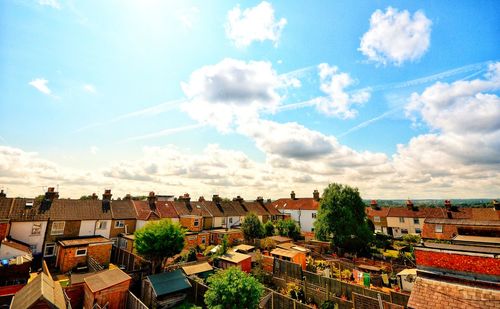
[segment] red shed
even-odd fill
[[[251,256],[246,254],[242,254],[237,252],[229,252],[219,257],[219,267],[225,269],[234,266],[239,268],[243,271],[249,273],[251,272]]]
[[[111,270],[104,271],[84,279],[85,285],[84,308],[92,308],[96,303],[102,307],[106,305],[110,309],[116,309],[125,308],[127,304],[128,289],[132,278],[120,269],[113,269]]]

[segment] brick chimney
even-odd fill
[[[256,200],[256,202],[257,202],[262,205],[264,205],[264,198],[262,196],[258,196]]]
[[[110,189],[105,189],[105,191],[102,198],[102,210],[103,212],[107,212],[110,211],[111,199],[112,196],[111,191]]]
[[[57,191],[56,193],[54,187],[49,187],[46,192],[44,198],[41,203],[40,208],[41,211],[44,212],[50,209],[52,202],[59,197],[59,195]]]
[[[150,191],[148,196],[147,198],[150,209],[154,211],[155,209],[156,211],[156,203],[157,197],[156,197],[154,192],[152,191]]]
[[[317,201],[319,201],[320,197],[319,191],[316,189],[313,191],[313,198]]]
[[[371,200],[370,204],[371,208],[376,210],[380,210],[380,206],[379,208],[378,203],[376,200]]]
[[[205,202],[205,200],[204,196],[200,196],[198,200],[200,202]]]
[[[181,198],[180,196],[180,200],[185,202],[185,206],[187,207],[190,212],[193,210],[193,209],[190,202],[190,195],[187,193],[185,193]]]
[[[235,198],[233,198],[233,202],[238,202],[238,203],[242,208],[245,212],[248,212],[248,210],[244,204],[244,199],[240,196],[239,195]]]
[[[406,202],[407,209],[410,210],[415,210],[415,209],[414,205],[412,201],[408,199]]]
[[[131,200],[132,199],[131,194],[126,194],[124,198],[122,199],[127,200]]]
[[[291,191],[290,196],[291,199],[294,200],[296,199],[296,196],[294,191]]]
[[[445,209],[449,211],[451,211],[452,205],[450,200],[445,200],[444,203]]]
[[[493,205],[495,210],[500,211],[500,202],[496,200],[493,200],[492,203]]]
[[[6,194],[5,194],[3,189],[1,189],[0,192],[0,198],[5,198],[6,196]]]
[[[97,200],[98,199],[98,195],[94,192],[93,194],[92,192],[91,199],[93,200]]]

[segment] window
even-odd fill
[[[436,225],[435,228],[435,232],[437,233],[441,233],[443,232],[443,228],[442,225]]]
[[[124,221],[122,220],[118,220],[116,221],[115,222],[115,228],[123,228],[124,226]]]
[[[33,223],[32,228],[31,235],[40,235],[42,226],[42,223]]]
[[[399,221],[400,223],[404,223],[405,222],[405,218],[403,217],[399,217]]]
[[[415,233],[420,234],[421,234],[421,229],[420,228],[416,228],[415,231]]]
[[[378,216],[374,216],[374,222],[380,222],[380,217]]]
[[[233,223],[233,218],[229,218],[229,223],[233,224],[231,223]]]
[[[408,229],[401,229],[401,233],[404,234],[408,234]]]
[[[32,244],[31,246],[30,244],[30,250],[33,252],[31,253],[36,253],[37,251],[37,245],[36,244]]]
[[[47,243],[45,246],[44,257],[50,257],[55,255],[55,243]]]
[[[51,235],[63,235],[64,233],[65,222],[64,221],[61,221],[57,222],[53,222],[51,231]]]
[[[194,223],[192,224],[196,227],[199,226],[199,219],[194,219]]]
[[[204,236],[202,237],[201,238],[201,242],[202,244],[206,244],[206,237]]]
[[[314,213],[312,213],[312,218],[316,218],[317,217],[317,213],[312,212]]]
[[[87,250],[86,248],[84,249],[77,249],[76,252],[76,256],[86,256],[87,254]]]
[[[107,225],[107,222],[105,221],[98,221],[96,225],[96,229],[100,229],[101,230],[106,229]]]
[[[414,218],[413,221],[414,224],[419,224],[419,218]]]

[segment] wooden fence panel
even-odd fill
[[[390,298],[391,296],[391,302],[402,306],[407,307],[410,295],[396,292],[395,291],[391,291]]]

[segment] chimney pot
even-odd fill
[[[316,189],[313,191],[313,198],[317,201],[319,201],[320,197],[319,191]]]
[[[290,195],[291,199],[295,200],[296,198],[295,192],[293,191],[291,191]]]
[[[200,196],[198,200],[200,202],[204,202],[205,200],[204,196]]]
[[[5,194],[3,189],[1,189],[0,192],[0,198],[5,198],[6,196],[6,194]]]
[[[493,200],[492,202],[495,210],[498,210],[496,211],[500,210],[500,202],[496,200]]]
[[[95,192],[93,193],[92,194],[91,199],[93,200],[97,200],[98,198],[97,194]]]

